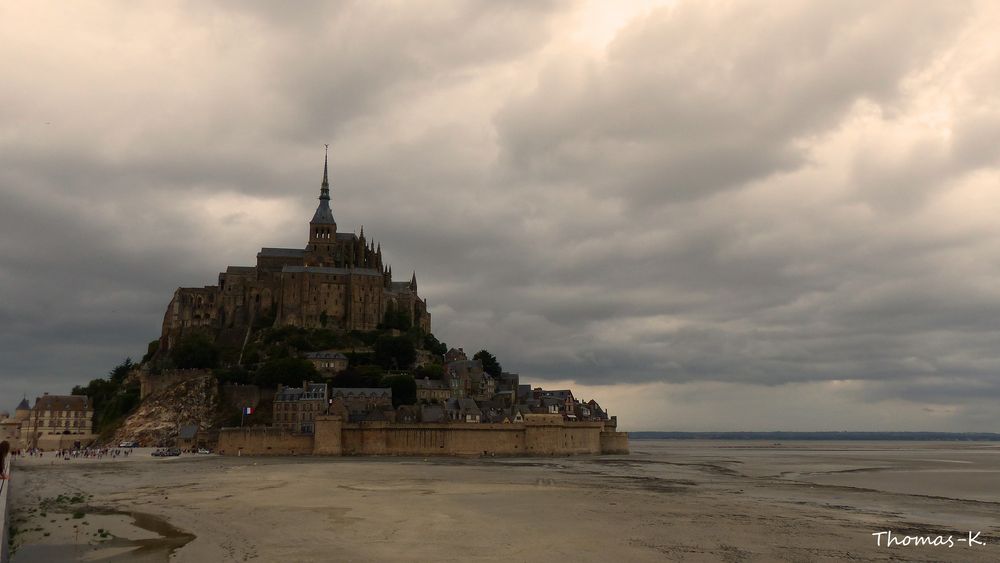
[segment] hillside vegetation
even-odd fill
[[[301,328],[292,326],[259,328],[250,334],[245,345],[226,345],[205,329],[188,332],[169,352],[160,352],[157,341],[151,342],[141,364],[136,364],[128,357],[106,376],[73,388],[73,393],[88,395],[94,406],[94,429],[103,441],[125,436],[142,441],[160,442],[174,437],[180,424],[219,422],[220,400],[216,384],[253,384],[265,389],[275,389],[278,385],[299,386],[304,380],[323,381],[335,387],[392,387],[394,406],[416,402],[416,378],[441,379],[443,372],[440,362],[448,346],[433,335],[415,327],[402,330],[396,327],[407,322],[396,314],[378,330],[369,332]],[[193,382],[176,390],[151,396],[141,403],[137,372],[142,367],[154,375],[170,369],[211,369],[211,378]],[[319,373],[312,363],[302,358],[305,353],[336,349],[347,356],[350,367],[334,376]],[[493,355],[483,350],[476,357],[483,360],[486,371],[499,374],[500,366]],[[418,354],[428,354],[437,361],[413,370]]]

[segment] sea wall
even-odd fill
[[[393,424],[382,422],[343,425],[342,455],[401,455],[424,456],[440,455],[451,456],[467,456],[491,453],[498,455],[525,455],[524,425],[463,423],[441,424]]]
[[[314,449],[314,439],[313,435],[296,434],[286,430],[268,427],[247,427],[245,428],[225,428],[220,431],[217,450],[220,454],[229,455],[311,455]]]
[[[227,428],[220,432],[218,451],[227,455],[281,455],[309,453],[319,455],[477,456],[482,455],[515,456],[551,456],[614,453],[628,453],[627,433],[605,432],[602,422],[564,422],[560,416],[540,415],[528,418],[524,423],[503,424],[453,423],[431,424],[406,424],[382,422],[345,423],[339,416],[318,416],[315,420],[315,436],[302,435],[271,428]]]
[[[624,432],[609,432],[605,431],[600,433],[600,445],[602,453],[609,454],[630,454],[629,450],[628,433]]]

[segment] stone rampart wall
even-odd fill
[[[225,428],[220,431],[217,451],[221,454],[228,455],[312,455],[314,448],[314,439],[312,435],[295,434],[286,430],[267,427],[251,427],[249,428]]]
[[[433,455],[464,456],[487,454],[504,455],[526,455],[524,425],[462,423],[440,424],[415,424],[359,423],[361,424],[343,424],[342,455],[400,455],[429,456]]]
[[[626,432],[601,432],[600,437],[601,449],[602,453],[609,454],[630,454],[629,448],[628,435]]]
[[[613,453],[628,453],[628,439],[626,433],[606,432],[601,422],[585,422],[565,423],[560,420],[538,420],[512,424],[449,423],[445,424],[401,424],[384,422],[344,423],[339,416],[320,416],[315,419],[315,437],[271,428],[223,429],[220,433],[218,450],[227,455],[277,455],[300,454],[331,455],[475,456],[482,455],[515,456],[550,456]]]

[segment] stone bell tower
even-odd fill
[[[337,226],[330,205],[330,199],[328,175],[328,145],[324,161],[324,169],[319,202],[309,227],[309,242],[307,246],[307,265],[332,266],[335,261]]]

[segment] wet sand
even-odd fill
[[[18,522],[16,563],[57,559],[175,561],[553,561],[839,561],[843,560],[990,561],[1000,560],[1000,443],[825,442],[784,443],[692,441],[632,441],[633,455],[511,459],[373,458],[226,458],[200,455],[158,460],[141,450],[128,460],[17,460],[13,516]],[[872,533],[883,531],[901,536],[952,537],[955,546],[877,546]],[[60,495],[85,499],[71,506],[51,502]],[[84,513],[80,518],[54,511],[51,506]],[[986,545],[966,545],[970,530]],[[49,510],[42,517],[40,507],[48,499]]]

